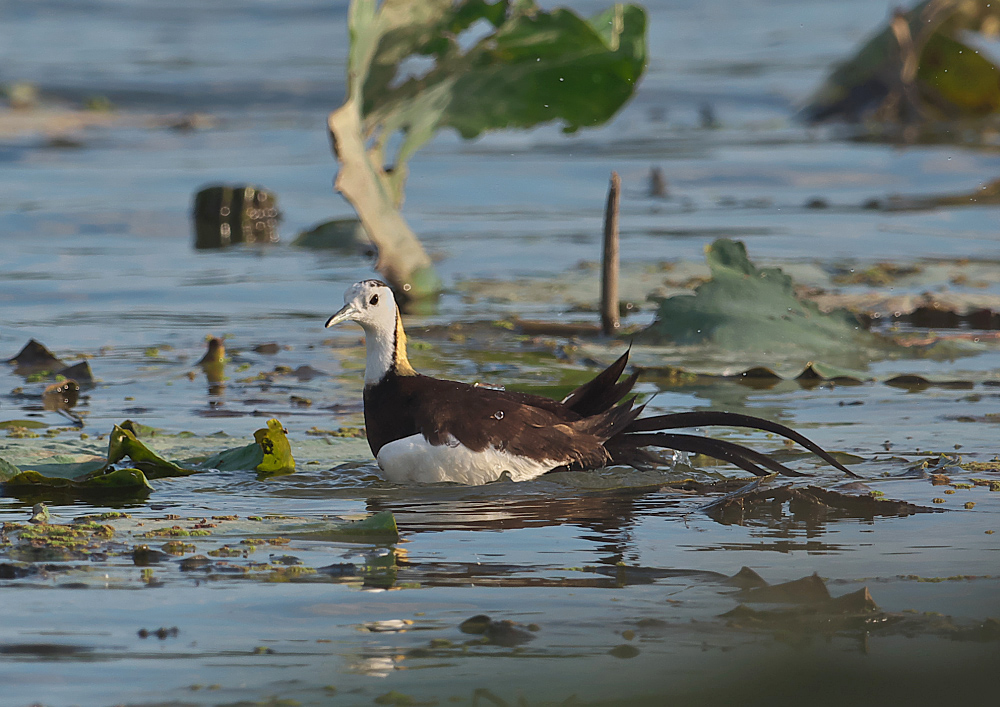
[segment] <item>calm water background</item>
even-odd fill
[[[346,2],[19,2],[0,0],[0,82],[33,81],[47,99],[72,103],[103,95],[133,121],[80,134],[78,149],[55,148],[40,134],[0,138],[0,352],[9,357],[33,337],[67,360],[87,354],[99,383],[80,406],[91,440],[72,433],[33,442],[0,440],[0,456],[40,449],[102,453],[97,435],[128,416],[171,433],[194,431],[194,441],[168,437],[156,447],[178,456],[239,444],[203,439],[217,430],[245,440],[267,415],[278,415],[289,430],[301,471],[267,483],[238,472],[161,481],[149,501],[127,509],[136,516],[283,513],[312,519],[384,509],[395,511],[405,541],[390,547],[297,541],[282,550],[315,567],[347,561],[365,567],[395,556],[395,582],[363,581],[279,584],[193,577],[170,562],[155,570],[163,585],[150,588],[128,556],[113,556],[66,573],[0,581],[0,680],[6,705],[217,704],[292,699],[308,704],[367,704],[393,689],[423,700],[470,702],[479,689],[509,703],[620,702],[799,700],[925,701],[976,692],[976,671],[997,657],[996,642],[962,643],[922,629],[909,636],[730,631],[718,617],[737,603],[718,579],[748,565],[775,583],[819,572],[836,596],[868,584],[878,604],[890,612],[939,612],[973,624],[998,614],[997,495],[978,487],[946,497],[948,513],[866,521],[849,519],[810,524],[786,517],[724,527],[696,510],[705,501],[658,489],[671,475],[613,476],[614,484],[654,484],[635,493],[601,492],[599,474],[548,478],[514,487],[398,489],[379,482],[364,442],[316,439],[306,430],[359,424],[359,331],[321,329],[348,284],[373,272],[366,257],[298,249],[286,244],[303,228],[352,212],[331,189],[335,168],[324,125],[344,90]],[[624,261],[695,261],[718,235],[739,237],[758,261],[840,266],[966,258],[992,266],[997,257],[996,207],[957,207],[915,212],[874,212],[860,207],[871,197],[971,192],[1000,174],[1000,155],[946,145],[902,148],[840,140],[836,129],[802,127],[792,116],[828,71],[888,15],[891,2],[648,2],[650,63],[636,96],[609,126],[566,137],[553,126],[466,142],[443,134],[412,160],[405,212],[450,287],[471,278],[543,281],[597,257],[604,196],[611,169],[623,175],[622,248]],[[951,361],[875,361],[871,375],[911,372],[974,381],[973,394],[939,388],[915,394],[888,387],[750,390],[730,384],[664,392],[645,382],[652,409],[711,407],[750,411],[804,428],[823,445],[860,455],[856,467],[888,495],[927,505],[941,492],[883,452],[955,451],[985,462],[997,453],[995,424],[961,424],[954,419],[1000,412],[997,395],[981,383],[996,378],[996,351]],[[284,217],[280,246],[196,253],[188,215],[195,190],[217,181],[255,183],[277,192]],[[501,341],[492,357],[469,341],[429,337],[413,357],[422,372],[540,387],[565,385],[563,369],[583,370],[585,363],[523,357],[520,341]],[[552,320],[590,317],[551,299],[466,298],[451,289],[436,314],[409,319],[409,326],[485,321],[518,313]],[[460,621],[479,613],[539,626],[535,640],[516,650],[490,646],[412,656],[436,637],[461,645]],[[188,376],[209,335],[225,335],[233,357],[225,390]],[[27,384],[5,368],[0,371],[0,417],[66,422],[7,392]],[[185,133],[154,124],[149,115],[210,113],[215,127]],[[242,381],[276,366],[312,366],[325,374],[306,381],[285,377],[267,386]],[[673,199],[649,200],[645,181],[652,165],[663,167]],[[30,503],[0,497],[0,520],[24,521]],[[648,582],[614,581],[619,563],[647,569]],[[175,639],[140,639],[137,629],[178,626]],[[64,522],[91,507],[62,501],[51,506]],[[274,341],[288,347],[273,357],[253,353],[253,345]],[[698,114],[708,104],[720,127],[703,130]],[[743,436],[757,447],[774,449],[775,441]],[[958,575],[979,578],[949,582],[916,581]],[[292,394],[312,399],[308,409],[289,403]],[[19,645],[64,646],[58,649],[8,650]],[[571,3],[587,15],[602,3]],[[805,209],[818,196],[832,208]]]

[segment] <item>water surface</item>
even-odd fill
[[[741,524],[720,524],[702,509],[715,494],[684,492],[670,482],[739,476],[735,469],[703,466],[551,476],[515,486],[399,488],[380,481],[364,441],[306,433],[361,425],[361,330],[321,328],[348,284],[373,273],[364,255],[302,250],[288,245],[299,230],[351,211],[330,189],[335,169],[323,123],[343,92],[346,3],[171,3],[0,2],[0,81],[34,81],[51,101],[107,96],[124,116],[120,125],[77,133],[78,148],[54,148],[44,134],[0,137],[0,351],[6,359],[35,337],[69,364],[86,356],[98,380],[75,409],[85,427],[31,439],[0,438],[0,457],[26,460],[44,453],[103,454],[110,425],[129,418],[163,431],[149,446],[178,459],[243,444],[271,416],[285,423],[299,464],[296,474],[265,480],[244,471],[159,480],[148,499],[113,504],[133,517],[120,523],[113,541],[79,555],[26,562],[20,543],[0,548],[0,566],[31,569],[0,575],[0,678],[11,704],[367,704],[395,690],[421,704],[603,704],[838,702],[927,704],[941,699],[981,698],[997,656],[999,494],[972,479],[1000,480],[997,472],[948,467],[941,486],[915,467],[931,451],[988,463],[996,453],[997,352],[988,346],[962,358],[871,361],[862,387],[780,385],[761,391],[727,381],[677,388],[650,380],[639,385],[652,411],[712,408],[762,415],[802,429],[826,447],[852,454],[869,490],[943,512],[893,517],[802,513],[785,506],[753,513]],[[524,337],[487,323],[516,315],[553,321],[594,319],[559,297],[466,296],[465,281],[524,279],[538,286],[597,259],[607,175],[623,175],[622,260],[692,265],[716,236],[739,237],[757,262],[823,271],[886,260],[903,263],[969,259],[988,271],[996,265],[996,208],[956,207],[894,212],[861,208],[870,198],[969,192],[998,176],[1000,157],[951,145],[900,147],[838,140],[838,130],[803,128],[792,116],[829,67],[888,15],[888,3],[714,2],[650,2],[650,68],[635,98],[610,126],[568,137],[552,126],[465,142],[443,134],[413,159],[404,213],[435,256],[448,288],[435,314],[408,317],[414,364],[423,372],[559,394],[622,350],[619,345]],[[152,567],[134,565],[133,546],[166,544],[141,533],[214,516],[292,516],[296,523],[324,523],[383,510],[396,514],[400,542],[352,543],[291,538],[287,545],[240,545],[255,533],[219,527]],[[188,214],[195,190],[217,181],[256,183],[277,192],[284,217],[279,246],[195,252]],[[746,565],[773,585],[818,573],[834,598],[867,588],[881,612],[860,620],[784,603],[753,605],[727,580]],[[58,428],[73,424],[38,403],[43,385],[1,368],[0,419],[33,419]],[[637,359],[701,370],[720,365],[717,352],[638,349]],[[196,365],[208,335],[227,337],[226,385],[211,384]],[[967,382],[972,387],[909,391],[884,384],[898,372]],[[488,643],[458,627],[478,613],[519,625]],[[102,502],[49,497],[54,522],[112,509]],[[827,487],[841,482],[836,473],[804,455],[788,462]],[[25,522],[36,498],[2,497],[0,521]],[[163,115],[211,114],[210,128],[177,132]],[[649,199],[646,178],[653,165],[664,169],[672,198]],[[762,434],[719,431],[723,436],[775,453],[783,444]],[[762,611],[793,612],[752,621],[723,615],[742,604]],[[710,105],[720,127],[701,129],[698,112]],[[310,379],[279,372],[303,365],[321,372]],[[199,570],[180,564],[197,554],[212,558]],[[965,288],[937,280],[908,288]],[[774,363],[734,357],[731,367]],[[208,555],[225,546],[239,548],[237,556]],[[281,347],[271,355],[253,349],[272,341]],[[830,208],[806,208],[817,197]]]

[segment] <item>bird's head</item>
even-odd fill
[[[389,333],[394,332],[396,327],[397,310],[392,291],[386,284],[378,280],[370,279],[355,283],[346,290],[344,297],[345,306],[327,320],[325,327],[330,327],[345,321],[355,321],[367,330]]]
[[[378,280],[371,279],[355,283],[344,293],[345,306],[326,321],[326,328],[348,320],[357,322],[364,328],[368,353],[365,378],[366,384],[375,384],[384,378],[387,373],[394,372],[398,375],[416,375],[407,358],[406,349],[406,338],[392,291],[386,284]]]

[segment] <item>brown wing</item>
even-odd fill
[[[600,415],[584,418],[549,399],[477,387],[462,383],[417,376],[398,380],[407,415],[417,429],[431,444],[440,445],[454,439],[472,451],[483,451],[489,446],[519,456],[587,467],[601,466],[609,459],[602,443],[631,422],[637,412],[629,404]]]

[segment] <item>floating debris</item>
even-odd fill
[[[535,639],[532,632],[509,620],[493,620],[487,615],[480,614],[472,617],[462,622],[458,629],[463,633],[482,636],[482,643],[509,647],[517,646]]]
[[[51,373],[66,368],[65,364],[56,357],[43,344],[32,338],[14,357],[7,359],[7,363],[15,365],[15,372],[21,375],[28,375],[45,371]]]
[[[341,219],[328,221],[315,225],[310,229],[299,234],[292,243],[293,246],[313,249],[336,250],[372,257],[377,256],[378,251],[376,246],[371,240],[359,219]]]
[[[790,512],[795,515],[824,516],[828,513],[835,513],[845,517],[873,518],[879,516],[907,516],[917,513],[934,512],[934,509],[916,505],[908,502],[886,499],[870,494],[852,494],[814,486],[797,487],[792,485],[773,487],[767,486],[768,478],[761,478],[708,504],[701,509],[715,520],[724,524],[743,524],[757,509],[766,509],[766,513],[773,513],[775,508],[787,503]]]

